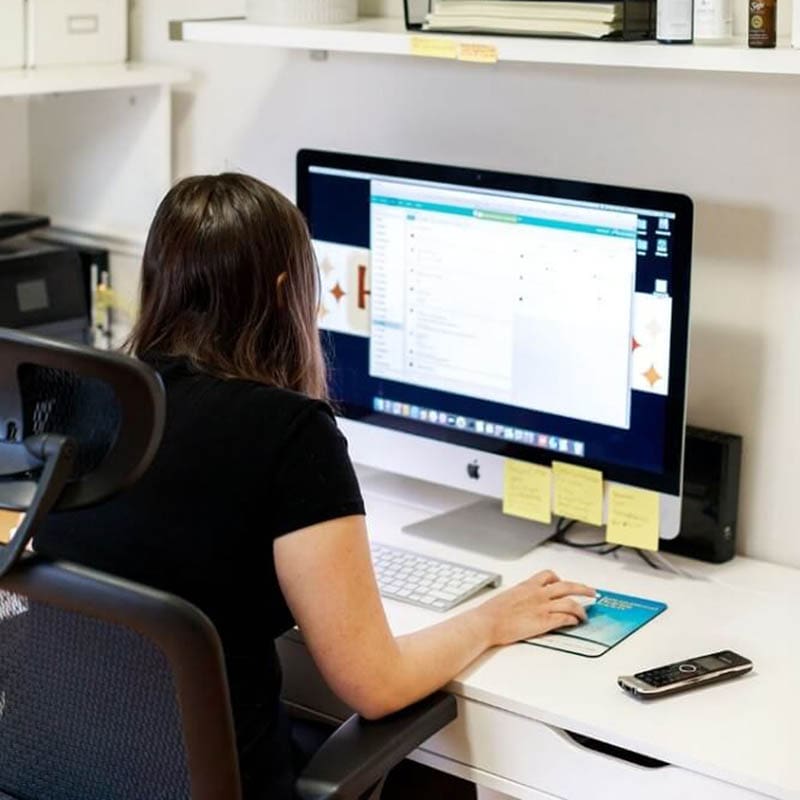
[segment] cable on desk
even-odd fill
[[[577,542],[568,538],[566,532],[575,524],[575,520],[570,520],[559,516],[556,522],[555,531],[552,541],[577,549],[589,550],[600,556],[606,556],[622,549],[622,545],[610,544],[605,541]],[[630,548],[649,566],[654,570],[666,571],[692,579],[698,577],[688,570],[675,566],[664,556],[658,552],[654,552],[649,555],[637,548]]]
[[[570,539],[566,536],[566,532],[575,524],[575,520],[570,520],[560,517],[557,522],[556,527],[556,532],[553,538],[554,541],[576,549],[587,549],[592,550],[597,554],[603,556],[615,552],[621,548],[621,545],[609,545],[605,540],[590,542],[576,542]]]
[[[637,548],[633,548],[639,557],[649,566],[653,569],[658,570],[663,568],[652,560],[650,558],[643,550]]]

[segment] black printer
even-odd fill
[[[88,343],[90,339],[90,314],[83,266],[78,251],[74,248],[37,239],[29,235],[33,231],[49,225],[49,219],[26,214],[6,213],[0,215],[0,326],[79,343]]]

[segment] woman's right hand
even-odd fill
[[[574,625],[586,618],[585,610],[568,595],[595,595],[592,589],[582,584],[564,582],[551,572],[541,573],[503,592],[494,592],[487,602],[450,616],[430,626],[396,638],[390,629],[375,578],[364,517],[357,515],[331,520],[278,537],[274,543],[275,565],[282,591],[309,649],[326,682],[346,704],[368,719],[379,718],[402,708],[444,686],[490,647],[530,638],[565,625]],[[320,598],[320,585],[327,587],[324,598]]]
[[[504,645],[535,637],[561,627],[574,626],[586,621],[587,615],[585,608],[570,596],[579,595],[594,598],[595,590],[581,583],[563,581],[550,570],[538,573],[519,584],[498,594],[476,609],[478,613],[487,615],[493,645]]]

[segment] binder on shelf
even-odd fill
[[[537,37],[599,40],[642,40],[655,38],[656,0],[404,0],[406,29],[417,32],[480,35]]]

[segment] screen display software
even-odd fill
[[[346,416],[374,424],[543,463],[561,459],[619,470],[618,480],[634,470],[642,484],[663,490],[669,467],[668,414],[671,402],[683,404],[686,330],[675,330],[675,290],[688,297],[688,278],[676,275],[676,211],[521,192],[310,163],[302,177],[301,205],[307,216],[320,269],[321,287],[320,322],[332,366],[332,394]],[[676,347],[683,350],[677,375],[671,374]]]

